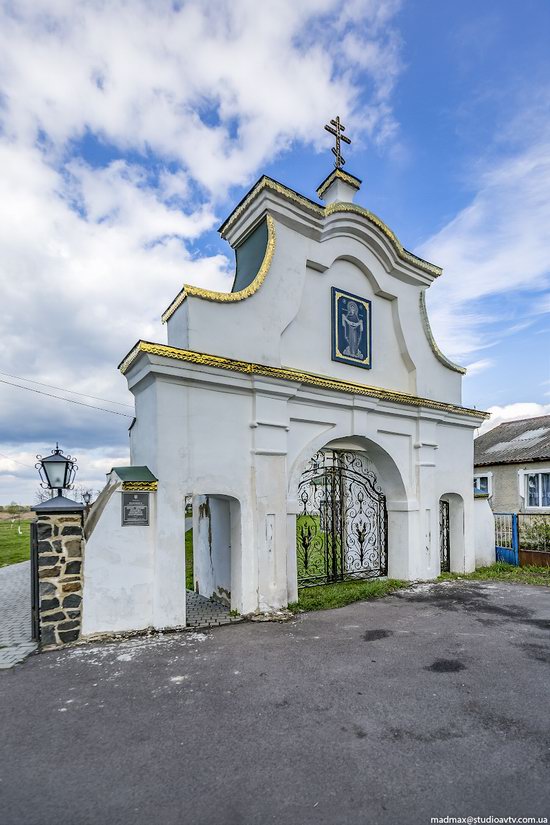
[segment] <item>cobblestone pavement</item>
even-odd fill
[[[0,568],[0,669],[6,669],[22,661],[37,648],[31,636],[30,561]]]
[[[186,618],[187,626],[196,629],[200,629],[235,623],[243,620],[240,616],[231,616],[228,608],[224,605],[218,602],[211,600],[192,591],[187,591],[186,598]]]

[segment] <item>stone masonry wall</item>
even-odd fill
[[[83,527],[81,514],[49,514],[38,515],[37,522],[40,629],[41,647],[45,649],[59,646],[79,639],[81,625],[82,589],[82,563]]]

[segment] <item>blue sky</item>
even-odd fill
[[[0,5],[0,278],[3,334],[0,340],[0,379],[112,410],[113,415],[0,383],[0,502],[35,498],[34,456],[56,441],[80,458],[80,484],[98,488],[111,464],[126,461],[131,398],[115,366],[138,337],[165,340],[158,318],[184,281],[229,289],[233,256],[215,232],[219,223],[263,172],[310,196],[331,168],[330,139],[322,125],[339,112],[354,143],[346,149],[346,168],[364,180],[358,201],[381,217],[408,248],[444,267],[444,275],[428,292],[433,331],[446,354],[471,368],[464,384],[464,403],[492,410],[495,420],[550,411],[550,5],[545,0],[438,3],[427,0],[302,0],[182,2],[45,0],[40,4],[25,1]],[[75,391],[49,390],[44,384]]]

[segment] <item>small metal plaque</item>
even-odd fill
[[[149,526],[149,493],[145,492],[126,493],[122,492],[122,526]]]

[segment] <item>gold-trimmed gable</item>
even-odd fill
[[[263,176],[238,205],[218,230],[222,238],[226,238],[229,231],[264,189],[274,192],[297,205],[311,214],[321,218],[327,217],[335,213],[352,213],[362,216],[379,229],[389,240],[399,258],[434,277],[442,275],[442,268],[428,262],[405,249],[395,234],[378,216],[366,209],[353,203],[337,202],[324,206],[320,205],[267,176]]]
[[[483,419],[489,417],[489,413],[448,403],[420,397],[399,391],[376,387],[285,367],[276,367],[178,348],[166,345],[143,341],[138,342],[118,367],[124,375],[141,353],[146,353],[199,365],[237,372],[243,374],[254,375],[283,380],[351,394],[366,396],[409,406],[421,407]]]
[[[221,292],[205,289],[191,285],[185,285],[161,317],[162,322],[165,323],[188,296],[196,297],[206,300],[227,303],[234,303],[245,299],[255,294],[264,282],[271,265],[275,249],[275,224],[273,218],[267,213],[265,217],[267,228],[267,241],[265,253],[259,269],[256,275],[249,285],[243,289],[233,292]]]

